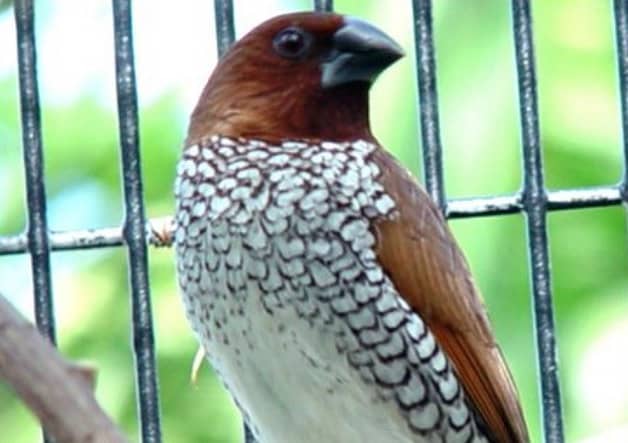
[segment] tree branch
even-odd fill
[[[0,379],[7,382],[38,417],[47,433],[56,441],[60,443],[128,443],[127,439],[103,411],[96,401],[92,392],[94,377],[93,371],[70,363],[63,359],[52,345],[0,295]]]

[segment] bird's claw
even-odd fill
[[[205,353],[203,347],[199,346],[194,358],[191,372],[190,379],[193,384],[197,384],[198,376],[199,371],[202,366],[205,357]]]
[[[157,247],[168,247],[172,245],[173,241],[173,234],[175,223],[174,218],[171,216],[152,218],[149,222],[150,243]]]

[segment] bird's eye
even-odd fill
[[[291,27],[282,30],[273,38],[273,46],[276,52],[281,56],[285,58],[294,59],[299,58],[306,54],[310,47],[311,41],[312,39],[310,35],[301,29],[296,27]]]

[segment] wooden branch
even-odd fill
[[[103,411],[95,400],[93,393],[94,371],[70,363],[63,359],[54,347],[0,295],[0,381],[6,381],[38,417],[47,433],[58,443],[128,443],[127,439]]]

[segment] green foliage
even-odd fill
[[[514,193],[521,185],[521,166],[518,107],[509,1],[477,0],[473,2],[434,2],[442,142],[445,148],[446,190],[449,197]],[[541,127],[547,185],[553,189],[611,184],[618,181],[621,168],[619,104],[610,2],[562,1],[534,2],[535,35],[540,94]],[[628,422],[628,386],[618,382],[610,388],[623,395],[601,413],[598,394],[606,392],[608,385],[592,383],[606,375],[586,373],[590,361],[598,361],[605,372],[628,364],[620,355],[593,353],[626,321],[628,284],[626,271],[625,215],[620,207],[551,213],[548,220],[567,441],[576,441]],[[126,259],[123,249],[54,253],[53,258],[55,301],[60,349],[69,358],[88,361],[98,369],[97,395],[104,407],[134,440],[137,435]],[[96,92],[61,106],[42,100],[46,179],[53,229],[116,225],[122,217],[116,113],[96,99]],[[541,440],[525,222],[521,215],[453,221],[452,226],[469,259],[484,296],[500,343],[516,377],[534,442]],[[197,386],[190,383],[190,368],[196,345],[183,314],[177,292],[172,250],[150,250],[150,273],[159,370],[164,442],[236,442],[242,433],[237,412],[210,368],[203,366]],[[370,2],[337,0],[336,9],[371,20],[400,40],[409,55],[382,76],[372,92],[373,123],[377,136],[417,175],[420,169],[411,2]],[[173,212],[172,186],[174,171],[190,109],[182,107],[177,90],[169,90],[158,99],[140,109],[142,162],[148,216],[164,216]],[[23,173],[21,169],[21,145],[15,76],[0,79],[0,233],[16,233],[24,227]],[[40,432],[34,419],[5,387],[0,384],[0,440],[18,443],[36,441]],[[7,291],[4,282],[11,283],[9,297],[23,305],[30,296],[27,283],[9,281],[11,270],[29,266],[27,258],[1,257],[0,262],[0,289]]]

